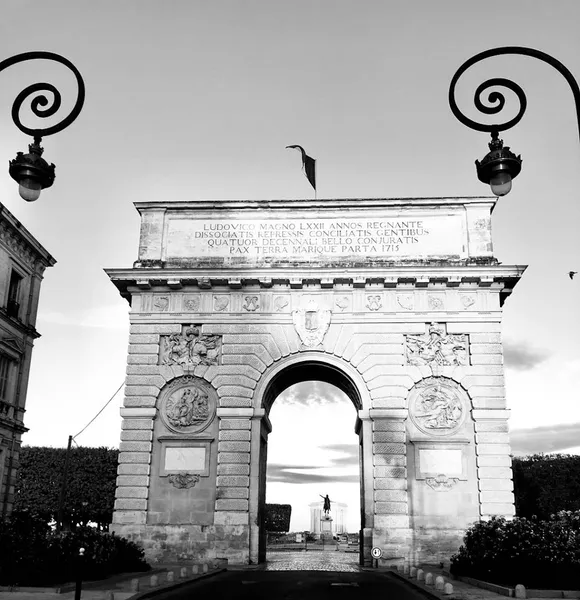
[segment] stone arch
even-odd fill
[[[358,371],[347,362],[334,356],[314,351],[308,351],[290,355],[283,358],[266,370],[256,387],[254,398],[256,403],[256,408],[264,408],[268,414],[275,399],[280,393],[292,385],[301,381],[310,380],[322,381],[333,384],[344,392],[351,400],[357,411],[370,406],[370,395],[367,385]]]
[[[267,438],[271,430],[268,414],[275,400],[285,389],[299,382],[313,380],[329,383],[339,388],[349,397],[356,411],[356,424],[355,431],[359,436],[361,463],[360,483],[361,487],[361,509],[365,507],[364,497],[368,494],[372,497],[372,488],[366,489],[372,481],[372,462],[366,465],[367,475],[363,462],[363,438],[362,423],[359,418],[359,412],[370,405],[370,394],[362,377],[354,367],[343,360],[334,356],[314,351],[307,351],[285,357],[267,370],[256,387],[255,394],[256,410],[262,412],[263,416],[259,438],[259,445],[253,447],[258,456],[256,473],[250,484],[250,498],[254,498],[256,503],[254,510],[257,518],[251,520],[251,538],[254,542],[250,555],[252,561],[262,562],[265,558],[265,546],[266,542],[265,531],[262,524],[266,490]]]

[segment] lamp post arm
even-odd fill
[[[480,85],[475,92],[474,101],[476,108],[484,114],[498,114],[505,106],[505,97],[501,92],[495,91],[491,92],[487,99],[491,106],[485,106],[481,100],[482,94],[492,86],[502,86],[508,88],[516,94],[520,102],[520,108],[516,116],[510,120],[503,123],[488,125],[476,122],[464,115],[457,106],[455,99],[455,88],[458,80],[465,71],[475,64],[488,58],[504,55],[520,55],[532,57],[547,63],[561,73],[570,86],[574,97],[580,138],[580,89],[577,82],[572,74],[561,62],[544,52],[532,48],[513,46],[507,46],[487,50],[472,57],[459,68],[451,80],[449,91],[449,102],[451,110],[457,119],[465,125],[477,131],[490,132],[506,131],[517,124],[521,120],[527,106],[527,101],[524,91],[520,86],[508,79],[498,78],[489,79]]]
[[[55,114],[61,106],[61,94],[52,84],[43,82],[30,85],[17,95],[12,108],[12,118],[15,124],[22,132],[35,138],[39,138],[59,132],[69,126],[78,116],[84,103],[85,95],[85,86],[81,75],[77,68],[67,59],[55,53],[43,51],[34,51],[16,55],[0,62],[0,71],[19,63],[30,60],[42,59],[51,60],[62,64],[71,70],[75,76],[78,88],[78,97],[72,110],[62,121],[46,128],[30,128],[23,125],[19,115],[22,105],[29,96],[36,94],[31,100],[30,107],[34,115],[41,118],[46,118]],[[53,95],[51,104],[44,94],[37,92],[49,92]]]

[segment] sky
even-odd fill
[[[0,174],[0,200],[59,261],[45,273],[37,324],[41,337],[35,345],[27,403],[25,444],[63,446],[86,426],[124,381],[129,309],[102,269],[131,266],[137,256],[139,220],[132,202],[154,200],[311,198],[311,188],[300,170],[299,155],[284,146],[300,143],[317,160],[318,198],[475,196],[490,193],[477,179],[473,162],[486,154],[488,135],[470,130],[455,119],[448,106],[448,84],[461,63],[482,50],[505,45],[534,47],[552,55],[580,78],[579,1],[497,1],[277,0],[59,1],[3,0],[0,24],[0,60],[21,52],[43,50],[59,53],[75,63],[86,81],[86,101],[80,116],[68,129],[44,139],[45,159],[56,164],[56,182],[33,204],[24,203],[8,173]],[[500,136],[524,161],[511,193],[498,201],[492,220],[495,256],[503,263],[530,266],[503,308],[507,391],[514,454],[580,450],[580,276],[570,281],[569,270],[580,271],[580,150],[574,98],[564,78],[553,68],[529,57],[501,57],[473,68],[459,81],[458,104],[473,118],[473,89],[488,77],[508,77],[525,89],[529,108],[520,124]],[[269,454],[268,501],[293,503],[296,516],[292,528],[306,528],[304,507],[324,493],[349,504],[350,525],[358,530],[358,485],[354,407],[337,391],[317,382],[288,390],[273,406]],[[37,61],[0,72],[0,164],[5,164],[30,143],[9,118],[13,100],[26,85],[42,80],[55,84],[63,93],[63,114],[74,102],[74,79],[61,67]],[[121,392],[75,441],[82,446],[116,446],[119,440]],[[295,439],[307,422],[312,429],[297,449]],[[310,464],[315,455],[320,468],[307,470],[296,468]]]

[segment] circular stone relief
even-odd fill
[[[439,436],[451,435],[459,430],[465,418],[466,408],[462,393],[453,381],[431,378],[418,384],[411,392],[409,399],[409,413],[413,422],[420,431],[427,434]]]
[[[181,433],[196,433],[205,429],[214,420],[216,409],[215,391],[205,381],[195,377],[183,376],[172,381],[162,392],[159,410],[162,421],[169,430]]]

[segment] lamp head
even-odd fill
[[[25,200],[30,202],[37,200],[42,189],[49,187],[53,184],[55,177],[55,165],[47,163],[42,157],[43,149],[40,145],[41,137],[35,137],[34,143],[30,144],[28,153],[18,152],[16,158],[9,162],[9,173],[12,178],[19,183],[19,194]]]
[[[499,133],[496,131],[491,132],[492,140],[489,144],[490,151],[481,161],[475,161],[477,171],[478,179],[483,182],[490,185],[492,192],[497,196],[502,196],[507,194],[511,189],[513,179],[520,173],[522,164],[521,155],[516,156],[508,147],[503,147],[503,140],[499,140]]]

